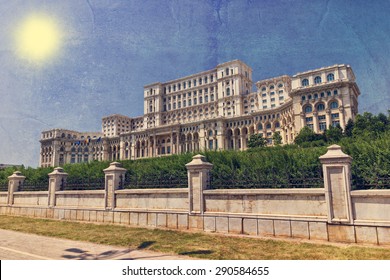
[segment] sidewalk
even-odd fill
[[[184,260],[192,258],[184,256],[173,255],[145,250],[138,248],[128,248],[96,244],[87,242],[75,241],[70,240],[36,235],[0,229],[0,259],[3,260],[111,260],[115,259],[122,260]]]

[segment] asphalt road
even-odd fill
[[[57,238],[41,236],[0,229],[0,259],[3,260],[110,260],[114,259],[129,260],[170,260],[191,259],[185,256],[172,255],[145,250],[141,250],[112,246],[102,245],[86,242],[74,241]]]

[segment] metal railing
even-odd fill
[[[324,183],[321,169],[319,169],[315,172],[311,172],[306,174],[302,173],[298,175],[293,176],[289,174],[281,175],[277,176],[273,174],[265,174],[262,176],[246,176],[242,174],[233,174],[227,177],[220,176],[219,174],[211,173],[209,176],[209,188],[214,189],[247,189],[282,188],[324,188]]]
[[[26,179],[23,183],[19,185],[19,191],[48,191],[49,184],[49,180],[48,179],[44,179],[35,181],[31,181],[27,179]]]
[[[8,184],[6,183],[1,183],[0,186],[0,192],[8,191]]]
[[[121,180],[121,184],[120,188],[125,189],[131,189],[154,188],[184,188],[188,187],[188,181],[187,174],[174,174],[176,175],[168,174],[152,174],[140,177],[138,176],[133,176],[126,172],[125,180]]]
[[[375,189],[390,189],[390,177],[388,176],[380,177],[368,178],[364,178],[353,175],[352,176],[352,189],[354,190]]]
[[[105,178],[90,178],[86,177],[88,178],[67,178],[66,183],[62,182],[62,187],[59,189],[64,190],[104,190],[105,188]]]

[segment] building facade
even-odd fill
[[[102,132],[80,132],[62,129],[54,129],[42,132],[41,145],[40,166],[60,166],[66,163],[86,162],[96,160],[118,160],[147,158],[205,150],[224,150],[228,149],[245,150],[250,136],[254,134],[261,134],[272,146],[272,137],[277,131],[281,135],[283,144],[293,143],[295,137],[304,126],[310,127],[314,132],[319,133],[331,125],[344,127],[349,119],[354,119],[358,111],[358,98],[360,92],[350,65],[336,65],[300,73],[293,76],[286,75],[255,82],[256,89],[253,93],[252,69],[241,61],[235,60],[220,64],[211,70],[195,74],[164,83],[155,83],[144,86],[144,116],[130,117],[116,114],[102,118]]]

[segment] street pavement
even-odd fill
[[[75,241],[57,238],[41,236],[37,235],[18,232],[0,229],[0,260],[111,260],[115,259],[126,260],[181,260],[192,259],[189,257],[155,252],[134,248],[128,248],[96,244],[88,242]]]

